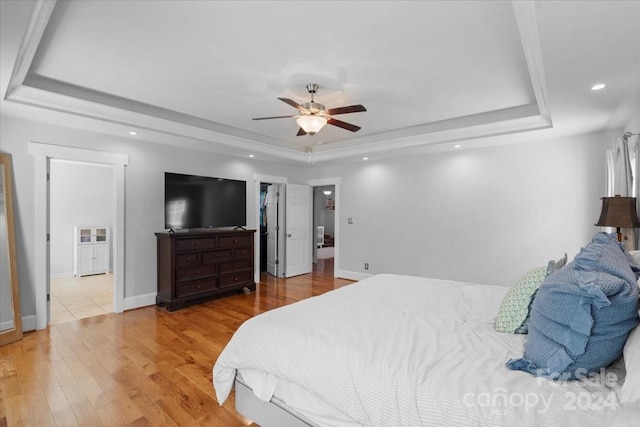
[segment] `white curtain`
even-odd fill
[[[626,140],[620,137],[614,141],[613,148],[607,151],[607,162],[608,166],[607,183],[607,196],[610,197],[617,195],[628,197],[634,197],[634,183],[629,148]],[[621,229],[623,241],[628,250],[634,250],[637,246],[635,229]],[[635,160],[638,161],[638,156],[636,150]],[[633,148],[637,150],[638,146]]]

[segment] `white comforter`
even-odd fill
[[[237,331],[216,362],[213,371],[213,380],[219,403],[223,403],[230,393],[237,370],[254,379],[251,386],[260,399],[269,400],[277,390],[292,386],[317,400],[340,416],[329,423],[324,416],[314,417],[314,409],[297,407],[299,399],[277,396],[320,425],[413,426],[442,425],[569,426],[605,425],[609,411],[617,406],[616,394],[599,378],[579,382],[559,383],[536,378],[525,372],[507,370],[505,361],[522,355],[523,336],[495,332],[493,325],[498,308],[507,288],[395,275],[379,275],[319,296],[261,314],[245,322]]]

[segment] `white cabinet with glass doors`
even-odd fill
[[[110,239],[108,226],[74,226],[74,276],[81,276],[106,273],[109,273],[110,257]]]

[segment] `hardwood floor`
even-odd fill
[[[0,426],[196,426],[200,425],[229,427],[252,425],[249,421],[235,411],[233,395],[221,408],[216,400],[211,378],[214,361],[240,324],[254,315],[347,285],[353,281],[333,278],[333,259],[320,260],[312,274],[286,279],[279,279],[264,275],[255,293],[232,295],[170,313],[154,306],[128,311],[121,314],[108,314],[49,326],[46,330],[26,333],[23,340],[0,348]]]

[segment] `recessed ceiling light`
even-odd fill
[[[591,90],[595,91],[600,90],[606,87],[606,85],[602,83],[599,83],[592,86]]]
[[[459,148],[463,147],[459,144],[457,144],[453,146],[455,147],[453,148]]]
[[[363,157],[362,159],[366,161],[366,160],[370,159],[367,157]]]
[[[252,153],[251,155],[250,153],[249,158],[254,158],[255,157]]]
[[[130,131],[129,134],[134,136],[138,135],[138,133],[134,131]]]

